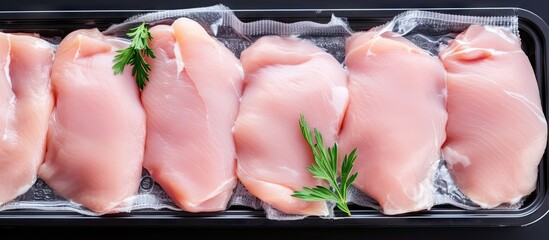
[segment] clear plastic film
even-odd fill
[[[419,11],[413,10],[407,11],[396,16],[388,23],[379,27],[379,31],[390,31],[395,32],[403,36],[415,44],[419,47],[432,54],[437,55],[441,47],[446,44],[452,39],[465,30],[471,25],[481,25],[498,27],[506,30],[519,37],[518,26],[518,18],[516,15],[500,16],[471,16],[447,14],[427,11]]]
[[[170,24],[177,18],[186,17],[198,22],[213,36],[239,57],[241,52],[259,38],[266,35],[294,36],[310,41],[332,55],[343,65],[345,54],[345,39],[354,32],[345,19],[333,15],[329,23],[319,23],[308,21],[285,23],[268,20],[262,20],[251,22],[242,22],[227,6],[217,5],[209,7],[155,12],[134,16],[119,24],[114,24],[102,33],[109,35],[123,37],[129,29],[145,22],[151,25]],[[398,33],[432,55],[437,55],[440,49],[471,24],[488,25],[503,28],[518,36],[518,18],[514,15],[493,17],[452,15],[425,11],[408,11],[398,15],[390,22],[377,28],[379,32],[388,31]],[[35,209],[50,211],[72,211],[91,216],[101,215],[84,208],[78,204],[64,199],[58,195],[39,178],[30,190],[12,201],[0,206],[0,210]],[[479,209],[480,207],[467,198],[458,188],[454,182],[448,169],[443,161],[437,161],[432,170],[435,205],[449,204],[465,209]],[[134,204],[116,210],[122,212],[129,212],[142,209],[167,209],[181,211],[144,169],[137,195],[128,200]],[[306,216],[284,214],[253,196],[239,182],[228,205],[246,206],[255,209],[264,209],[268,218],[279,220],[291,220],[302,219]],[[355,188],[351,187],[348,201],[366,207],[380,209],[376,201]],[[505,209],[518,209],[522,203],[499,207]],[[327,218],[334,218],[333,211]],[[336,204],[330,203],[330,210]]]
[[[519,37],[518,24],[518,17],[511,12],[507,15],[501,16],[471,16],[447,14],[427,11],[410,10],[402,13],[396,16],[389,22],[373,29],[378,34],[385,32],[393,32],[405,38],[434,57],[437,57],[440,51],[445,48],[455,37],[472,25],[490,26],[496,28],[502,29]],[[435,162],[428,177],[432,182],[431,186],[434,197],[434,206],[447,204],[455,206],[459,208],[470,210],[482,209],[482,207],[472,201],[458,188],[444,159]],[[352,188],[349,195],[349,201],[360,206],[369,207],[381,210],[380,206],[374,200],[356,188]],[[491,209],[497,209],[514,210],[520,208],[524,201],[524,198],[513,204],[503,204]]]
[[[205,27],[205,29],[214,35],[217,35],[215,30],[222,23],[225,14],[232,14],[232,11],[227,7],[223,5],[214,5],[214,6],[186,9],[161,11],[143,14],[134,16],[118,24],[114,24],[104,31],[102,32],[106,35],[124,36],[128,30],[144,22],[152,26],[162,24],[170,24],[175,20],[181,17],[186,17],[195,20]]]
[[[65,199],[59,195],[40,178],[34,184],[30,190],[12,201],[0,206],[0,211],[7,210],[24,210],[35,209],[49,211],[73,211],[84,215],[93,216],[98,216],[103,215],[85,208],[79,204]],[[170,198],[159,185],[154,182],[146,170],[144,170],[141,180],[137,195],[125,200],[122,204],[127,203],[127,206],[113,209],[118,212],[130,212],[135,210],[148,209],[167,209],[179,211],[181,210],[174,204]]]
[[[470,16],[446,14],[433,12],[421,11],[409,11],[396,16],[393,20],[387,27],[400,34],[424,50],[436,56],[444,48],[459,34],[466,30],[469,26],[474,25],[489,26],[502,29],[519,37],[518,24],[518,18],[516,15],[500,16]],[[481,207],[473,202],[464,194],[459,189],[453,179],[444,159],[438,163],[434,177],[435,199],[435,205],[449,204],[461,208],[470,210],[481,209]],[[518,209],[522,204],[523,200],[513,204],[502,204],[495,209]]]
[[[285,23],[267,20],[262,20],[246,23],[239,20],[230,9],[222,5],[211,6],[211,7],[153,12],[132,17],[121,23],[113,25],[102,33],[106,35],[124,37],[128,30],[144,22],[151,26],[163,24],[170,24],[181,16],[191,19],[202,25],[206,31],[229,49],[237,56],[261,36],[274,35],[298,37],[309,41],[333,55],[339,62],[343,62],[345,54],[344,48],[346,36],[350,35],[352,32],[348,25],[343,19],[332,16],[331,22],[325,23],[308,22]],[[59,195],[42,180],[38,179],[30,190],[12,201],[0,206],[0,210],[35,209],[49,211],[71,211],[90,216],[98,216],[102,214],[91,211],[76,203],[63,198]],[[170,198],[144,168],[137,194],[124,202],[126,206],[113,209],[113,212],[129,212],[144,209],[169,209],[177,211],[181,211]],[[255,209],[264,209],[268,218],[280,220],[293,220],[302,219],[307,216],[287,214],[279,211],[250,194],[240,182],[235,189],[232,197],[228,204],[227,208],[233,205],[249,207]],[[330,213],[329,217],[333,215],[332,211],[334,204],[329,203]]]
[[[169,24],[179,17],[187,17],[198,22],[213,36],[239,57],[241,52],[262,36],[271,35],[298,37],[309,41],[334,56],[342,64],[345,56],[345,40],[352,32],[345,20],[333,16],[328,23],[318,23],[310,21],[306,21],[291,23],[285,23],[268,20],[261,20],[250,22],[243,22],[229,9],[221,4],[217,6],[187,10],[164,11],[145,14],[133,17],[120,24],[114,25],[105,31],[104,34],[122,35],[130,28],[144,22],[154,25],[161,24]],[[277,210],[270,205],[262,202],[247,191],[243,185],[239,183],[229,204],[250,207],[254,209],[261,208],[265,210],[267,218],[279,220],[296,220],[305,218],[307,216],[286,214]],[[161,201],[156,201],[155,208],[167,206]],[[334,204],[329,204],[330,213],[328,217],[332,217]]]

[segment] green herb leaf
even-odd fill
[[[314,158],[314,164],[306,168],[312,173],[314,178],[323,179],[330,185],[330,189],[323,186],[317,186],[313,188],[304,187],[302,191],[296,191],[291,196],[307,201],[319,201],[328,200],[335,201],[338,208],[350,216],[352,216],[346,202],[348,187],[356,180],[358,173],[351,174],[352,169],[357,156],[356,153],[356,147],[349,155],[345,155],[341,168],[341,176],[338,176],[338,148],[336,143],[332,148],[325,148],[321,133],[316,129],[314,129],[314,137],[310,130],[309,126],[303,115],[301,115],[299,121],[300,128],[303,136],[306,141],[311,148]],[[337,181],[339,177],[340,182]]]
[[[126,48],[118,51],[113,61],[114,63],[113,68],[115,74],[119,74],[123,73],[125,65],[129,65],[133,66],[132,72],[132,76],[135,76],[138,87],[142,89],[149,80],[148,72],[151,70],[150,66],[143,57],[148,56],[155,59],[154,53],[147,42],[153,39],[144,22],[139,26],[131,29],[126,35],[132,39],[131,45]]]

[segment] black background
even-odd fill
[[[195,238],[216,239],[226,238],[235,239],[249,238],[254,239],[387,239],[460,239],[464,240],[475,239],[549,239],[549,216],[526,227],[484,228],[480,227],[468,228],[449,227],[383,228],[337,229],[313,229],[277,228],[255,229],[220,227],[192,229],[164,228],[127,228],[123,229],[86,227],[68,229],[63,227],[41,229],[30,227],[11,229],[0,229],[0,239],[12,239],[5,234],[12,233],[17,234],[13,239],[32,239],[68,237],[72,239],[88,239],[111,235],[113,230],[121,234],[126,239],[189,239],[190,235]],[[549,23],[549,0],[540,0],[515,1],[509,0],[437,0],[357,0],[271,0],[267,1],[217,0],[188,1],[182,0],[137,0],[127,1],[105,0],[72,1],[68,0],[54,0],[50,1],[36,0],[2,0],[0,4],[0,11],[23,10],[41,10],[120,9],[166,9],[199,7],[222,3],[233,9],[250,9],[297,8],[320,9],[345,8],[415,8],[440,7],[520,7],[533,12]]]

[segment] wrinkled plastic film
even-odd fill
[[[509,12],[510,15],[504,16],[471,16],[447,14],[434,12],[422,11],[417,11],[413,10],[404,12],[396,16],[389,22],[381,26],[372,29],[380,34],[384,32],[394,32],[406,38],[417,46],[434,56],[437,56],[440,50],[444,47],[459,34],[464,31],[471,25],[478,25],[491,26],[503,29],[519,37],[518,24],[518,18],[513,12]],[[433,191],[434,206],[447,204],[468,210],[477,210],[482,208],[471,200],[464,194],[460,190],[453,179],[444,159],[440,159],[431,169],[428,178],[432,180],[431,186]],[[348,196],[348,201],[363,207],[373,208],[381,211],[381,208],[377,202],[366,194],[351,186]],[[504,204],[492,209],[507,210],[515,210],[520,208],[524,202],[524,198],[516,204]]]
[[[271,20],[261,20],[245,23],[241,21],[233,14],[225,14],[223,25],[231,27],[236,32],[246,36],[274,35],[287,36],[298,35],[296,36],[309,35],[331,35],[342,36],[349,35],[353,32],[345,20],[332,15],[330,22],[326,23],[318,23],[310,21],[303,21],[291,23],[284,23]]]
[[[447,14],[423,11],[408,11],[396,16],[385,28],[402,35],[419,47],[436,56],[439,52],[444,47],[459,34],[464,31],[471,25],[476,25],[491,26],[503,29],[519,37],[518,24],[518,18],[515,14],[511,13],[507,16],[470,16]],[[460,190],[454,181],[444,159],[438,165],[434,179],[435,195],[435,205],[449,204],[463,209],[472,210],[481,209],[481,207],[472,201],[464,194]],[[495,209],[517,209],[521,206],[523,201],[512,205],[504,204]]]
[[[154,12],[135,16],[119,24],[114,24],[102,33],[109,35],[122,36],[131,28],[145,22],[152,25],[170,24],[179,17],[187,17],[198,22],[213,36],[239,57],[241,52],[263,35],[295,36],[310,41],[335,57],[342,64],[345,57],[345,40],[353,31],[344,19],[333,16],[328,23],[303,22],[285,23],[268,20],[261,20],[247,23],[240,21],[230,9],[222,5],[211,6],[211,7]],[[377,28],[380,31],[389,31],[398,33],[429,53],[436,55],[443,46],[472,24],[489,25],[503,28],[518,36],[518,19],[515,15],[490,17],[454,15],[422,11],[408,11],[398,15],[390,22]],[[43,181],[39,179],[28,192],[10,202],[0,206],[0,210],[35,209],[50,211],[71,211],[90,216],[102,215],[83,208],[78,204],[64,199],[58,195]],[[472,210],[481,208],[465,196],[455,184],[444,161],[438,161],[432,172],[435,205],[449,204],[460,208]],[[146,209],[167,209],[181,211],[157,183],[144,170],[137,195],[126,201],[134,203],[114,210],[124,212]],[[297,220],[307,216],[285,214],[262,202],[247,191],[240,182],[235,189],[228,206],[236,205],[265,210],[267,218],[278,220]],[[379,205],[370,197],[351,186],[348,201],[358,205],[379,210]],[[519,203],[507,206],[501,206],[496,209],[518,209],[523,203]],[[326,218],[333,218],[334,203],[329,203],[330,215]]]
[[[435,205],[440,205],[447,204],[455,206],[463,209],[470,210],[474,210],[483,209],[479,205],[470,200],[466,195],[462,193],[454,181],[448,168],[444,161],[441,161],[438,165],[434,183],[435,189]],[[520,208],[524,202],[524,198],[518,202],[514,204],[503,204],[499,206],[491,209],[498,210],[515,210]]]
[[[250,193],[248,191],[240,181],[239,181],[236,187],[233,195],[230,201],[229,202],[229,206],[233,205],[249,207],[257,210],[262,209],[263,205],[262,201],[257,198]]]
[[[477,25],[490,26],[503,29],[519,37],[518,22],[518,17],[514,14],[506,16],[472,16],[456,15],[422,11],[409,11],[395,17],[392,31],[401,34],[419,47],[437,56],[440,50],[446,47],[449,42],[462,32],[472,25]],[[435,194],[435,205],[449,204],[463,209],[472,210],[483,209],[472,201],[464,194],[460,190],[453,179],[444,159],[439,164],[437,168],[434,180]],[[524,199],[514,204],[504,204],[492,209],[513,210],[520,208]]]
[[[372,198],[353,185],[351,185],[348,190],[347,197],[347,199],[348,203],[352,203],[357,205],[359,206],[371,208],[376,210],[381,211],[381,208],[375,199]]]
[[[42,180],[38,179],[33,185],[30,190],[12,201],[0,206],[0,211],[7,210],[28,210],[61,211],[71,211],[90,216],[99,216],[103,214],[91,211],[72,201],[67,200],[60,196]],[[139,188],[137,194],[132,197],[127,199],[118,207],[112,210],[119,212],[129,212],[137,210],[150,209],[168,209],[178,211],[182,211],[173,202],[163,189],[156,183],[153,180],[146,170],[144,170],[141,179]]]
[[[352,33],[347,22],[342,19],[332,16],[331,21],[327,23],[323,24],[312,22],[285,23],[268,20],[263,20],[245,23],[240,21],[234,14],[225,13],[223,23],[218,29],[216,39],[222,43],[234,53],[238,57],[240,57],[241,52],[263,36],[270,35],[293,37],[297,37],[303,39],[312,43],[334,56],[340,63],[344,63],[345,53],[345,43],[346,37]],[[263,209],[267,218],[273,220],[300,220],[308,217],[304,215],[288,214],[280,211],[250,194],[240,182],[232,198],[231,205],[236,205],[250,207],[254,209]],[[321,218],[334,218],[333,210],[336,204],[328,202],[329,215]]]
[[[432,54],[437,55],[441,47],[445,45],[459,34],[465,30],[471,25],[483,25],[499,27],[508,31],[519,37],[518,24],[518,18],[516,15],[500,16],[471,16],[447,14],[427,11],[413,11],[407,11],[396,16],[388,23],[379,27],[379,31],[390,31],[395,32],[403,36],[415,44],[419,47]]]
[[[151,25],[166,24],[170,24],[175,20],[181,17],[187,17],[196,21],[206,27],[206,30],[214,29],[221,24],[224,14],[228,13],[232,14],[232,11],[226,6],[220,4],[212,6],[199,8],[172,10],[154,12],[142,14],[131,17],[123,22],[118,24],[113,24],[102,33],[106,35],[124,36],[129,29],[137,26],[142,23],[147,23]]]
[[[144,22],[152,25],[169,24],[181,17],[186,17],[196,21],[200,24],[213,36],[233,52],[238,57],[241,52],[263,35],[298,36],[318,46],[334,56],[339,62],[343,62],[345,55],[345,38],[352,33],[345,20],[332,16],[330,22],[323,24],[311,22],[284,23],[273,21],[263,20],[247,23],[242,22],[226,7],[222,5],[217,5],[212,7],[155,12],[135,16],[119,24],[113,25],[103,32],[103,34],[124,37],[128,30]],[[39,179],[30,190],[13,201],[0,206],[0,210],[29,209],[51,211],[71,211],[90,216],[98,216],[102,214],[91,211],[74,202],[65,199],[57,194],[43,181]],[[137,195],[125,200],[122,206],[112,210],[118,212],[128,212],[146,209],[167,209],[182,211],[152,178],[144,169]],[[307,216],[287,214],[281,212],[264,203],[248,192],[240,182],[235,189],[232,197],[227,206],[243,206],[255,209],[264,209],[268,219],[279,220],[293,220],[302,219]],[[332,211],[334,204],[329,204],[331,213],[328,217],[333,216]]]
[[[414,30],[415,28],[420,27],[427,34],[431,35],[449,32],[454,33],[458,33],[464,31],[469,25],[483,25],[503,28],[517,36],[519,36],[518,27],[518,18],[516,15],[502,16],[471,16],[448,14],[426,11],[407,11],[396,16],[393,19],[387,26],[391,31],[403,34],[403,35]]]
[[[241,52],[262,36],[270,35],[285,36],[294,36],[311,42],[332,55],[340,62],[343,63],[345,55],[345,41],[346,37],[351,35],[353,31],[346,20],[332,15],[331,20],[327,23],[319,23],[308,21],[303,21],[291,23],[286,23],[269,20],[261,20],[250,22],[242,22],[234,13],[225,12],[223,15],[223,20],[216,37],[221,42],[239,57]]]
[[[268,219],[281,221],[288,220],[300,220],[304,219],[309,216],[304,215],[290,214],[285,213],[278,210],[270,205],[266,203],[262,202],[262,209],[264,209],[265,214]],[[319,216],[320,218],[327,219],[334,219],[338,217],[334,215],[334,209],[336,205],[334,201],[328,201],[326,202],[329,212],[327,216]]]
[[[345,20],[333,16],[328,23],[322,24],[308,21],[292,23],[285,23],[268,20],[262,20],[244,23],[233,14],[225,13],[223,23],[218,29],[216,38],[232,51],[238,57],[240,57],[241,52],[262,36],[271,35],[295,37],[309,41],[330,54],[341,63],[344,63],[345,53],[345,40],[352,32],[348,24]],[[275,220],[300,220],[308,217],[304,215],[289,214],[282,212],[253,196],[239,183],[230,205],[237,205],[249,207],[256,209],[263,209],[268,219]],[[320,218],[334,218],[334,211],[335,203],[328,202],[329,215]]]

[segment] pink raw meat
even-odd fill
[[[49,119],[53,106],[53,98],[50,87],[50,76],[54,53],[52,45],[45,41],[36,37],[25,35],[17,35],[0,33],[0,84],[0,205],[9,201],[29,190],[36,179],[38,168],[44,159],[47,128]]]
[[[500,28],[473,25],[457,37],[448,48],[441,52],[440,56],[447,70],[448,99],[447,106],[449,117],[447,128],[448,138],[444,145],[442,153],[460,190],[474,202],[485,208],[492,208],[504,203],[513,204],[532,192],[536,186],[538,166],[545,149],[547,140],[547,123],[541,107],[540,98],[535,75],[528,59],[521,49],[520,40],[515,36]]]
[[[144,166],[178,206],[187,211],[194,212],[222,211],[226,208],[237,182],[235,170],[235,149],[232,130],[236,117],[243,85],[243,74],[241,65],[237,58],[226,48],[209,35],[199,24],[189,19],[182,18],[174,22],[172,26],[161,25],[150,29],[153,39],[151,46],[157,57],[150,60],[151,66],[150,81],[144,89],[142,99],[147,115],[147,139]]]
[[[440,159],[440,148],[445,139],[445,126],[447,118],[445,107],[446,90],[444,80],[445,73],[442,65],[438,59],[424,52],[407,40],[392,33],[380,33],[372,31],[356,34],[347,40],[345,62],[349,71],[349,85],[350,101],[339,139],[341,153],[347,153],[356,147],[358,155],[355,165],[358,177],[354,185],[377,201],[385,214],[399,214],[431,208],[434,204],[433,191],[433,180],[435,163]]]
[[[292,197],[292,193],[305,187],[313,187],[323,182],[314,178],[306,168],[312,164],[314,159],[310,148],[302,137],[298,123],[299,116],[303,114],[312,127],[317,128],[323,135],[325,144],[330,146],[335,142],[348,101],[347,80],[346,72],[332,56],[309,42],[293,38],[285,38],[272,36],[261,38],[242,53],[241,58],[245,73],[245,87],[239,112],[234,131],[238,160],[237,175],[249,192],[280,211],[291,214],[314,215],[328,215],[328,210],[325,202],[308,202]]]
[[[116,54],[115,50],[123,48],[127,45],[118,39],[103,36],[97,29],[73,31],[62,41],[57,50],[52,70],[52,87],[56,103],[51,118],[47,141],[47,151],[45,163],[40,167],[39,176],[60,195],[98,213],[111,213],[132,203],[132,198],[139,188],[145,140],[145,114],[139,98],[139,91],[128,67],[121,75],[113,75],[113,59]]]

